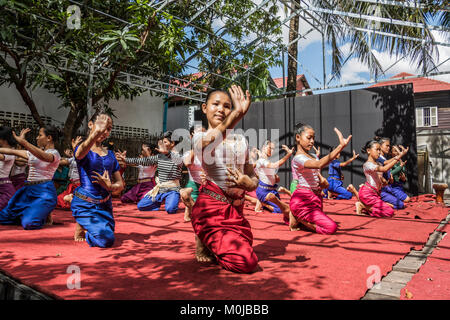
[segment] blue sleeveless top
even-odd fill
[[[80,160],[75,158],[80,178],[81,188],[94,196],[99,196],[103,198],[109,195],[111,193],[102,187],[97,183],[92,183],[92,181],[96,181],[92,177],[96,171],[98,173],[102,175],[106,169],[107,170],[112,181],[113,177],[113,172],[119,171],[120,167],[118,162],[114,154],[111,150],[108,150],[108,154],[105,156],[101,156],[94,152],[90,150],[84,158]],[[79,147],[77,146],[74,151],[74,155]]]
[[[336,159],[329,164],[329,177],[333,177],[337,179],[341,179],[341,172],[340,161]]]

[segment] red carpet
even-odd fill
[[[444,228],[443,231],[447,233],[445,236],[427,259],[426,263],[421,267],[418,273],[413,276],[411,280],[401,292],[401,299],[408,300],[406,296],[406,290],[413,295],[408,299],[417,300],[450,300],[450,294],[450,225],[447,224]]]
[[[125,205],[115,202],[116,232],[116,243],[109,249],[91,248],[85,243],[75,243],[73,239],[74,221],[69,211],[55,210],[54,215],[55,225],[32,231],[23,231],[21,227],[0,226],[0,269],[22,282],[43,292],[65,299],[282,299],[360,299],[367,290],[367,280],[374,272],[366,273],[369,266],[375,265],[380,268],[381,276],[385,275],[399,259],[409,252],[412,247],[420,249],[430,234],[447,214],[449,209],[435,206],[432,196],[422,196],[404,210],[398,211],[392,219],[383,219],[354,215],[354,201],[325,200],[325,211],[340,225],[337,234],[328,236],[302,231],[290,232],[279,215],[266,212],[255,214],[250,207],[245,211],[253,229],[255,250],[262,270],[250,275],[245,275],[230,273],[213,264],[199,264],[194,257],[194,237],[190,223],[183,223],[183,209],[173,216],[163,212],[139,212],[134,205]],[[66,270],[71,264],[81,268],[81,289],[67,289],[67,281],[73,278]]]

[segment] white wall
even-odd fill
[[[149,133],[157,133],[162,132],[164,103],[162,97],[151,96],[149,92],[146,92],[132,100],[116,100],[110,102],[110,107],[115,110],[115,115],[118,117],[114,119],[114,124],[124,126],[149,129]],[[68,112],[67,108],[57,109],[61,104],[61,100],[51,93],[44,89],[38,88],[31,93],[40,115],[50,117],[56,121],[56,124],[62,124],[65,122]],[[20,113],[31,114],[29,109],[23,101],[20,95],[14,86],[9,87],[5,86],[0,86],[0,110]]]
[[[450,130],[436,130],[431,129],[427,130],[420,130],[417,134],[417,146],[426,145],[429,155],[430,160],[432,163],[433,183],[447,183],[450,187],[450,149]],[[445,191],[445,198],[450,197],[450,188]],[[448,150],[443,154],[442,154],[444,150]]]

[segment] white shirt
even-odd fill
[[[0,161],[0,178],[8,178],[10,174],[12,168],[16,157],[13,155],[4,155],[4,157],[5,157],[3,161]]]
[[[79,174],[76,162],[74,157],[68,159],[69,165],[69,179],[72,180],[80,180]]]
[[[58,167],[61,157],[59,153],[56,149],[49,149],[44,152],[53,154],[54,158],[53,162],[46,162],[39,159],[32,154],[27,150],[28,158],[29,172],[27,181],[51,180],[53,178],[54,174]]]
[[[188,166],[189,178],[189,180],[193,181],[199,184],[201,184],[202,183],[201,174],[203,172],[202,165],[200,159],[196,156],[194,154],[193,163]],[[184,156],[184,160],[189,157],[191,156],[191,151],[187,151]]]
[[[244,170],[244,166],[249,156],[248,144],[244,136],[239,134],[228,134],[224,141],[219,141],[219,139],[209,145],[199,155],[197,151],[194,157],[199,157],[204,172],[209,180],[221,188],[225,194],[232,198],[238,198],[243,197],[245,190],[239,188],[229,187],[226,179],[232,176],[228,172],[227,168],[234,168],[239,169],[242,173]],[[194,146],[196,146],[202,137],[208,133],[206,132],[199,132],[194,134],[193,139]]]
[[[139,172],[138,177],[139,180],[145,179],[152,178],[155,176],[156,169],[156,166],[145,166],[139,165],[138,168]]]
[[[378,190],[380,190],[382,186],[382,183],[379,174],[376,170],[376,169],[379,165],[368,161],[364,163],[363,167],[364,175],[365,173],[367,183],[371,186]]]
[[[315,190],[319,189],[319,184],[320,180],[319,176],[320,172],[320,169],[305,168],[304,166],[305,162],[309,160],[314,160],[309,157],[303,154],[301,154],[294,157],[292,162],[292,166],[295,171],[297,175],[298,181],[298,186],[302,186],[310,189]],[[319,160],[316,155],[311,155],[317,160]]]
[[[19,166],[15,164],[12,165],[10,176],[12,177],[21,174],[25,174],[28,165],[26,164],[22,166]]]
[[[275,177],[277,169],[275,168],[269,168],[268,166],[271,162],[267,159],[261,158],[257,160],[255,170],[259,177],[259,180],[264,183],[270,185],[275,185],[276,183],[276,177]]]

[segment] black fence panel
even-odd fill
[[[414,101],[412,84],[398,85],[299,97],[273,100],[252,103],[249,111],[244,118],[235,128],[248,132],[255,130],[258,134],[258,148],[267,139],[276,140],[281,148],[282,143],[292,147],[295,143],[295,135],[294,128],[297,123],[310,124],[315,130],[316,146],[320,147],[322,156],[327,154],[330,148],[334,148],[339,142],[333,128],[338,128],[345,137],[352,135],[351,143],[342,151],[340,161],[348,160],[353,154],[353,150],[361,156],[350,165],[342,169],[345,177],[344,185],[352,184],[357,187],[366,181],[361,167],[368,157],[360,152],[367,141],[376,136],[383,136],[391,138],[391,144],[400,144],[411,147],[406,158],[407,162],[408,182],[405,187],[407,191],[415,195],[418,193],[417,180],[417,155]],[[291,158],[279,170],[280,184],[288,188],[291,181]],[[196,113],[196,120],[205,120],[203,115]],[[328,168],[323,168],[322,175],[328,177]],[[271,130],[278,130],[278,140]],[[263,134],[259,133],[259,129],[263,129]],[[281,151],[280,158],[285,154]]]

